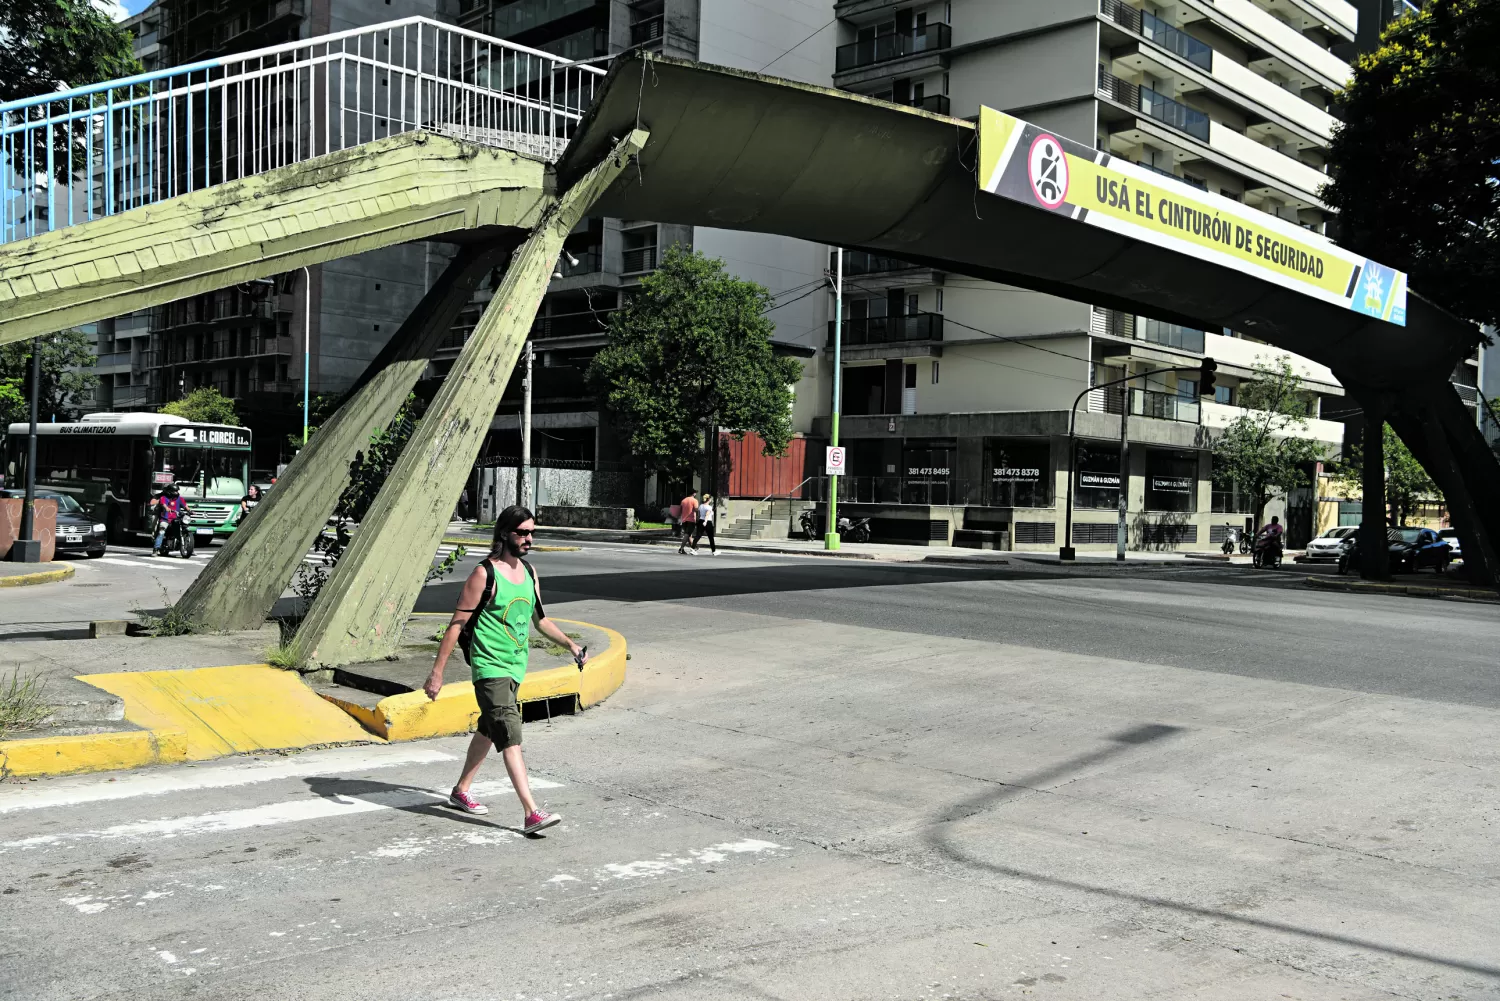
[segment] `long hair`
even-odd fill
[[[532,511],[522,505],[513,505],[501,511],[496,519],[492,541],[490,556],[493,557],[503,553],[505,541],[509,533],[513,531],[522,523],[527,520],[534,520],[534,515]]]

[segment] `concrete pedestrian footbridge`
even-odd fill
[[[240,629],[263,618],[337,500],[347,464],[373,427],[388,422],[481,279],[504,263],[505,278],[352,544],[297,634],[300,657],[327,666],[386,655],[406,616],[534,317],[566,235],[586,212],[775,234],[902,257],[921,264],[1198,327],[1230,327],[1329,366],[1372,418],[1388,418],[1444,490],[1472,561],[1493,578],[1500,527],[1500,469],[1447,378],[1479,338],[1477,329],[1406,288],[1404,275],[1339,248],[1323,237],[988,110],[976,124],[820,87],[635,52],[617,57],[607,72],[417,17],[0,106],[0,344],[396,243],[436,239],[462,245],[455,259],[382,354],[181,603],[203,625]]]

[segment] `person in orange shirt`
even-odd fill
[[[696,528],[698,501],[695,491],[691,491],[681,502],[680,522],[682,529],[682,541],[678,551],[681,555],[689,552],[687,546],[693,541]]]

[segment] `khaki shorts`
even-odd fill
[[[522,722],[517,702],[518,682],[508,677],[474,679],[474,692],[480,711],[477,723],[477,732],[489,738],[498,750],[522,744]]]

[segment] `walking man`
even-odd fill
[[[710,555],[716,555],[715,529],[715,497],[711,494],[705,493],[697,511],[698,527],[692,546],[694,552],[698,551],[698,545],[703,536],[707,535],[710,545]]]
[[[695,535],[697,527],[697,511],[699,504],[695,491],[690,491],[688,495],[683,498],[680,505],[680,520],[682,528],[682,537],[679,549],[679,554],[686,554],[689,543],[695,543]]]
[[[433,668],[423,688],[431,701],[436,699],[442,687],[445,666],[467,623],[475,617],[467,653],[480,714],[459,781],[450,794],[449,805],[474,815],[489,813],[469,790],[491,747],[499,747],[509,778],[524,810],[523,832],[529,835],[558,824],[562,816],[541,809],[531,795],[522,750],[522,723],[516,697],[527,668],[532,621],[546,637],[569,650],[582,667],[587,658],[580,647],[545,616],[536,575],[524,558],[532,547],[535,529],[534,515],[527,508],[517,505],[506,508],[497,516],[491,552],[470,575],[460,594],[458,606],[443,636]]]

